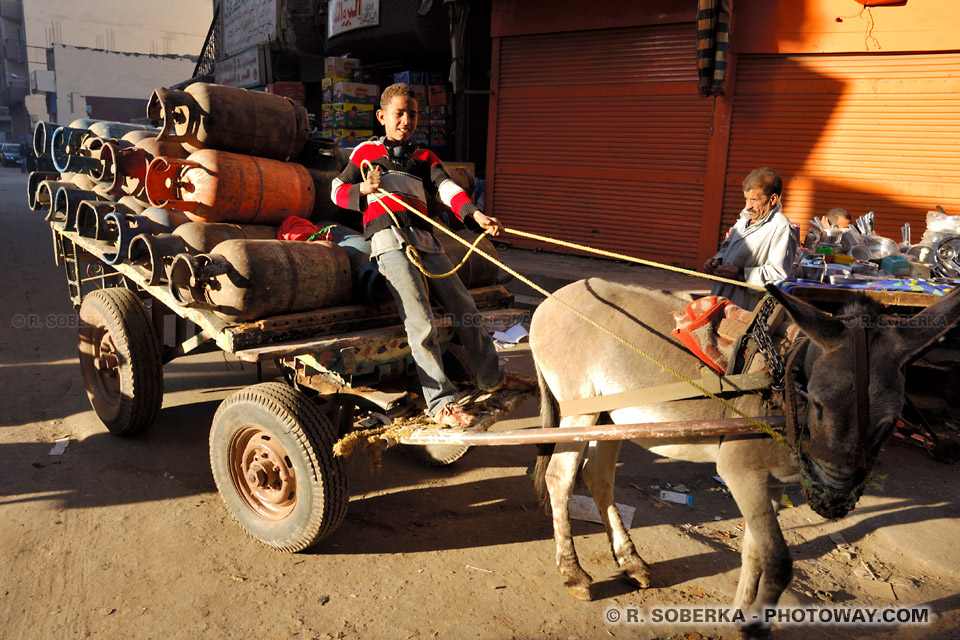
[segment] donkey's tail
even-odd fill
[[[535,362],[535,366],[540,392],[540,411],[543,428],[555,428],[559,427],[560,417],[559,406],[555,397],[544,379],[541,369]],[[555,448],[555,443],[543,443],[538,445],[538,452],[534,472],[534,485],[541,505],[545,505],[549,498],[546,482],[546,471]]]

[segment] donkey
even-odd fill
[[[862,297],[834,317],[774,287],[767,287],[811,342],[801,367],[807,378],[808,411],[799,454],[770,437],[740,436],[634,441],[658,455],[693,462],[714,462],[746,521],[741,570],[733,606],[743,608],[747,620],[774,606],[792,578],[792,561],[776,517],[779,492],[770,481],[801,483],[810,506],[823,517],[840,518],[852,509],[864,489],[877,454],[892,431],[902,407],[905,380],[902,369],[907,360],[943,335],[960,317],[960,290],[952,291],[903,324],[892,323],[880,306]],[[700,361],[670,337],[674,312],[681,312],[687,302],[669,293],[590,278],[565,286],[538,307],[531,321],[530,344],[541,387],[541,416],[545,427],[593,426],[599,414],[559,416],[557,402],[625,391],[677,381],[675,377],[572,312],[571,307],[690,379],[698,379]],[[570,530],[568,504],[587,443],[541,444],[534,476],[542,503],[548,500],[552,509],[557,564],[568,592],[580,600],[590,600],[591,577],[579,565]],[[643,589],[651,585],[650,569],[637,552],[614,504],[613,488],[620,441],[589,442],[582,476],[599,510],[618,566],[627,578]],[[707,397],[611,410],[608,418],[620,424],[734,417],[729,410]],[[860,367],[869,381],[860,403],[856,402],[854,334],[863,326],[869,368]],[[772,413],[762,393],[739,396],[733,403],[748,416],[763,416]],[[769,627],[747,625],[741,630],[748,635],[765,636]],[[870,407],[857,412],[857,405]]]

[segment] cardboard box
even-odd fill
[[[334,129],[334,115],[333,104],[322,104],[321,111],[321,129]],[[330,137],[329,135],[324,137]]]
[[[376,123],[375,112],[375,106],[370,104],[340,103],[338,102],[331,105],[333,112],[334,128],[339,129],[353,128],[362,129],[372,129]]]
[[[446,88],[444,85],[430,85],[428,89],[429,94],[428,101],[429,106],[446,106],[448,103]]]
[[[382,85],[382,74],[379,69],[372,67],[358,67],[352,71],[350,81],[356,83],[379,85]]]
[[[354,147],[373,136],[373,130],[351,129],[334,129],[326,132],[330,134],[325,136],[332,138],[338,141],[341,147],[348,148]]]
[[[427,110],[428,106],[428,88],[424,85],[409,85],[413,92],[418,102],[418,106],[420,109],[421,113]]]
[[[394,83],[405,83],[409,85],[425,85],[427,80],[424,73],[421,71],[412,71],[411,70],[399,72],[394,74]]]
[[[446,127],[436,126],[429,126],[429,143],[431,147],[436,146],[445,146],[447,143]]]
[[[266,85],[266,92],[269,93],[283,96],[302,104],[304,102],[306,93],[305,86],[302,82],[277,82]]]
[[[375,85],[363,84],[337,80],[332,83],[332,103],[343,103],[366,104],[376,105],[379,101],[379,87]]]
[[[332,57],[326,57],[324,60],[324,76],[332,78],[337,78],[347,80],[351,80],[353,70],[361,66],[359,59],[352,58]]]
[[[437,126],[446,124],[448,112],[446,106],[429,106],[427,111],[422,111],[422,115],[425,119],[425,124]]]

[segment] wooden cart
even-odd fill
[[[300,551],[333,532],[344,518],[348,502],[347,484],[342,459],[334,455],[334,445],[344,437],[374,422],[388,423],[395,418],[422,415],[410,351],[394,304],[342,306],[236,324],[228,323],[206,310],[180,306],[164,285],[150,285],[148,269],[130,263],[107,264],[103,257],[113,249],[107,244],[52,226],[56,260],[66,269],[69,292],[80,317],[79,342],[82,377],[94,411],[112,433],[129,436],[148,428],[157,416],[163,397],[163,364],[188,353],[217,348],[260,367],[263,362],[275,363],[283,375],[283,382],[263,382],[237,391],[222,402],[214,417],[210,435],[210,457],[214,479],[228,509],[245,531],[268,547],[287,552]],[[528,318],[528,311],[511,308],[513,297],[500,285],[470,290],[487,328],[501,331]],[[474,368],[457,342],[449,318],[436,318],[446,371],[457,385],[470,386]],[[406,454],[426,464],[443,465],[459,459],[470,447],[464,444],[404,444],[398,439],[388,439],[383,445],[400,445]],[[483,424],[493,423],[522,402],[525,394],[516,394],[503,403],[484,403]],[[164,329],[172,315],[173,335]]]

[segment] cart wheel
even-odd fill
[[[333,456],[333,446],[337,439],[336,429],[318,407],[304,394],[281,383],[267,382],[242,389],[225,399],[215,414],[210,435],[210,454],[212,471],[218,490],[231,514],[244,530],[263,545],[283,552],[298,552],[319,541],[334,531],[345,517],[348,500],[346,476],[340,459]]]
[[[134,291],[124,288],[115,287],[97,290],[84,297],[79,313],[80,327],[78,334],[79,357],[83,380],[92,408],[110,432],[119,435],[130,435],[142,431],[153,422],[162,404],[163,390],[163,375],[160,345],[144,305]]]
[[[430,445],[397,445],[398,451],[407,457],[429,466],[443,466],[451,464],[464,456],[471,448],[467,445],[446,445],[432,444]],[[474,366],[469,360],[463,346],[458,344],[449,344],[443,355],[443,361],[445,373],[456,386],[461,386],[475,383],[476,374]]]

